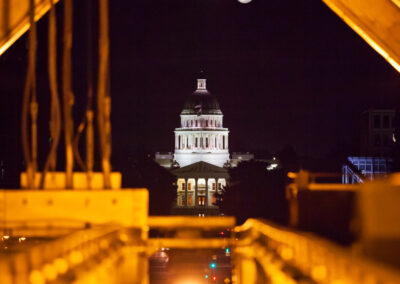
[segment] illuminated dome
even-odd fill
[[[228,138],[229,130],[223,127],[223,115],[221,111],[217,100],[206,88],[206,79],[197,79],[197,89],[187,99],[180,115],[181,121],[181,126],[175,129],[175,146],[174,159],[181,168],[199,162],[204,162],[215,166],[222,167],[229,161]]]
[[[206,88],[206,79],[198,79],[197,90],[192,93],[185,102],[181,115],[198,115],[202,114],[204,115],[208,114],[213,115],[222,115],[219,104],[215,96],[210,93]]]

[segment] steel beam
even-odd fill
[[[400,0],[323,0],[324,3],[331,9],[348,25],[382,56],[400,73]]]

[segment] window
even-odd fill
[[[388,146],[389,144],[389,137],[386,135],[384,135],[382,136],[383,140],[382,142],[383,146]]]
[[[198,145],[198,138],[196,136],[195,141],[195,146],[197,149]]]
[[[211,201],[213,205],[216,204],[216,198],[214,193],[212,196],[212,200]]]
[[[191,190],[191,183],[189,183],[187,184],[188,190]]]
[[[223,149],[225,149],[225,136],[223,136]]]
[[[178,136],[178,149],[181,149],[181,136]]]
[[[200,196],[199,198],[198,196],[198,205],[205,205],[205,197],[204,196]]]
[[[216,183],[212,183],[212,190],[216,190]]]
[[[206,127],[208,127],[208,120],[206,120]]]
[[[374,146],[380,146],[381,143],[380,136],[379,134],[375,134],[374,137]]]
[[[188,195],[188,205],[192,205],[192,195]]]
[[[381,119],[379,115],[374,115],[374,128],[380,128],[381,126]]]
[[[222,183],[218,183],[218,189],[222,189]]]
[[[383,115],[383,128],[389,128],[389,116],[385,115],[384,117]]]
[[[182,183],[182,190],[185,190],[186,186],[186,184],[184,183]]]
[[[206,148],[208,148],[209,147],[208,138],[206,138]]]

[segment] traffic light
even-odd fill
[[[226,248],[225,251],[225,253],[228,253],[226,254],[230,253],[230,249],[228,248]]]
[[[206,274],[205,277],[207,280],[209,277],[209,275]]]
[[[215,277],[214,275],[212,278],[213,281],[216,281],[217,279],[216,275]]]
[[[215,262],[211,262],[210,265],[211,268],[214,269],[216,268],[216,263]]]

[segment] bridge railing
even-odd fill
[[[259,263],[270,283],[297,283],[308,280],[318,283],[342,284],[349,283],[400,283],[400,273],[381,264],[357,256],[352,250],[344,248],[331,242],[313,235],[293,231],[253,219],[249,219],[242,226],[236,227],[235,231],[238,235],[240,240],[236,245],[236,252],[242,254],[241,259],[247,258]],[[254,279],[250,282],[245,280],[239,283],[259,283],[263,276],[260,272],[255,269],[256,265],[246,265],[252,269],[241,269],[242,279]]]

